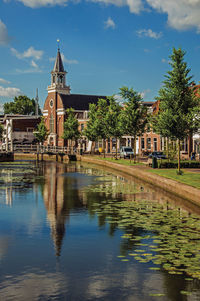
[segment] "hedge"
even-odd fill
[[[180,163],[180,167],[183,168],[200,168],[200,161],[183,161]],[[170,162],[166,161],[159,161],[158,159],[158,168],[178,168],[178,164],[177,161]]]

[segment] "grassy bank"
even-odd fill
[[[148,168],[142,163],[138,163],[134,164],[132,160],[126,159],[119,159],[117,160],[113,158],[104,158],[100,156],[95,156],[95,159],[111,162],[124,165],[127,166],[141,166],[141,169],[147,172],[153,173],[166,178],[171,179],[184,184],[200,189],[200,173],[191,172],[186,170],[185,169],[182,175],[177,175],[177,169],[171,169],[173,168],[167,169],[156,169]]]
[[[134,164],[133,160],[130,161],[130,159],[121,159],[119,158],[117,159],[109,157],[104,158],[103,156],[97,156],[93,158],[97,159],[102,160],[115,163],[124,165],[129,166],[144,165],[143,163],[138,163],[138,162]]]
[[[200,173],[191,172],[187,171],[184,170],[183,174],[181,175],[177,175],[177,170],[175,169],[147,169],[147,172],[150,172],[158,175],[163,177],[178,181],[178,182],[186,184],[196,188],[200,189]]]

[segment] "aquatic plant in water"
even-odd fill
[[[117,227],[123,229],[125,233],[121,238],[127,240],[127,244],[133,243],[133,250],[125,255],[127,259],[133,258],[142,263],[153,263],[154,266],[150,267],[153,271],[159,269],[158,266],[172,274],[186,274],[194,278],[200,279],[200,220],[198,216],[176,209],[169,209],[155,202],[143,201],[136,202],[134,201],[123,201],[109,200],[109,202],[94,203],[93,206],[94,210],[98,213],[98,216],[105,215],[109,224],[113,224]],[[151,233],[148,235],[135,235],[136,230]]]

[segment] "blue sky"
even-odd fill
[[[60,39],[60,49],[63,54],[64,65],[67,73],[67,84],[71,86],[71,93],[106,95],[118,94],[120,87],[126,85],[142,93],[145,101],[152,101],[157,94],[166,73],[170,68],[168,62],[173,47],[180,47],[186,51],[185,59],[196,82],[200,82],[200,0],[68,0],[0,0],[0,109],[4,102],[12,100],[15,95],[23,94],[31,98],[35,97],[37,87],[39,91],[40,104],[42,108],[48,91],[47,87],[50,83],[50,72],[53,67],[57,49],[57,39]]]

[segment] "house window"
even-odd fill
[[[141,149],[145,149],[145,143],[144,138],[141,138]]]
[[[154,145],[153,143],[153,150],[156,151],[157,151],[157,138],[154,138],[153,141]]]
[[[81,133],[84,129],[84,124],[81,124]]]
[[[53,114],[51,114],[50,121],[50,133],[53,133],[54,131],[54,121]]]
[[[147,138],[147,142],[146,140],[147,144],[147,150],[151,150],[151,138]]]

